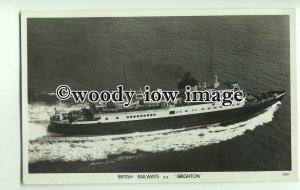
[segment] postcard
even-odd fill
[[[295,45],[295,10],[285,9],[283,10],[229,10],[123,11],[47,12],[21,12],[22,83],[22,143],[23,183],[28,184],[114,183],[229,182],[252,181],[297,181],[297,155],[296,80]]]

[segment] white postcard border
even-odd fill
[[[86,11],[34,12],[21,12],[21,44],[22,92],[22,145],[23,183],[28,184],[72,184],[95,183],[148,183],[189,182],[230,182],[253,181],[294,181],[298,179],[297,121],[296,80],[296,52],[295,9],[218,9],[220,10],[152,10],[138,11],[134,10],[128,11]],[[144,173],[68,173],[28,174],[28,168],[28,96],[27,91],[28,87],[27,72],[27,18],[51,18],[58,17],[62,18],[75,17],[119,17],[172,16],[228,16],[231,15],[290,15],[290,65],[291,111],[291,155],[292,171],[269,171],[247,172],[166,172]],[[137,178],[137,174],[159,174],[160,179],[141,179]],[[177,178],[177,174],[200,174],[201,178]],[[118,179],[118,175],[125,175],[123,174],[133,175],[134,179]]]

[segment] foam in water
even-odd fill
[[[76,136],[72,137],[54,136],[49,136],[41,131],[45,130],[45,126],[41,125],[40,136],[35,136],[30,140],[29,149],[29,162],[32,163],[39,161],[89,161],[106,158],[110,155],[116,155],[124,153],[136,153],[137,151],[152,152],[151,153],[171,150],[176,151],[180,151],[221,142],[242,135],[248,130],[254,130],[256,127],[272,121],[274,112],[279,108],[280,102],[269,107],[264,113],[246,121],[226,126],[212,125],[205,128],[182,129],[172,130],[174,129],[157,131],[136,133],[121,135],[97,136],[90,136],[84,137]],[[38,115],[44,115],[46,113],[32,105],[30,114],[36,113],[37,115],[31,117],[31,121],[37,122]],[[38,128],[38,123],[31,126],[34,131]],[[41,116],[41,120],[43,123],[45,118]],[[53,108],[47,108],[51,110]]]
[[[29,104],[29,132],[29,139],[31,140],[35,139],[39,137],[50,135],[56,135],[47,131],[47,126],[49,123],[49,117],[55,113],[55,107],[58,111],[67,112],[74,110],[80,110],[82,107],[82,105],[71,105],[60,103],[50,106],[44,103],[39,103]]]

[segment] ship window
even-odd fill
[[[212,108],[210,107],[208,107],[208,110]]]
[[[222,108],[222,106],[219,106],[219,108]]]
[[[149,116],[149,114],[146,115]]]
[[[214,107],[215,110],[217,107]]]
[[[144,115],[142,116],[146,117],[146,115]]]
[[[135,116],[134,114],[133,118],[137,117]]]
[[[149,115],[152,116],[152,114]]]
[[[129,116],[126,116],[126,118],[129,118]]]
[[[197,109],[194,110],[197,111]]]
[[[140,117],[143,117],[143,115],[140,115]]]
[[[132,116],[129,117],[132,118]]]
[[[136,116],[139,117],[139,115]]]
[[[212,103],[212,105],[215,105],[215,103]]]
[[[175,111],[170,111],[169,114],[175,114]]]
[[[240,105],[240,103],[237,103],[237,105]]]
[[[119,117],[116,117],[116,119],[119,119]]]
[[[181,110],[180,113],[182,112]]]
[[[205,110],[205,108],[201,108],[201,110]]]
[[[156,114],[153,114],[154,117]]]
[[[105,118],[105,120],[108,120],[108,118]]]
[[[188,112],[188,110],[185,110],[185,112]]]

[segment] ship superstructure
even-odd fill
[[[175,128],[207,125],[207,124],[237,121],[245,118],[253,117],[276,102],[281,101],[285,93],[284,91],[271,91],[263,93],[252,94],[244,92],[239,86],[237,82],[219,82],[216,75],[213,83],[207,84],[205,81],[202,85],[187,72],[178,83],[177,87],[180,92],[180,94],[173,103],[168,103],[164,101],[158,102],[147,103],[142,100],[135,99],[130,106],[126,107],[121,103],[112,103],[114,102],[92,104],[78,111],[74,111],[67,113],[57,113],[50,118],[49,131],[65,134],[105,134],[126,133],[130,132],[156,130],[171,128]],[[233,102],[231,106],[223,106],[221,102],[200,102],[188,103],[184,101],[184,89],[187,85],[191,86],[191,91],[200,90],[213,90],[217,91],[230,90],[234,91],[238,90],[243,92],[244,96],[240,102]]]

